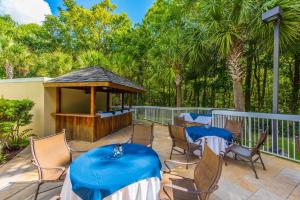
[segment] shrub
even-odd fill
[[[12,149],[18,149],[26,146],[29,144],[28,137],[32,135],[30,133],[31,129],[26,129],[21,131],[20,128],[27,125],[31,123],[32,117],[33,115],[29,113],[32,108],[34,104],[31,100],[27,99],[19,100],[11,100],[0,98],[0,143],[4,144],[7,148]]]

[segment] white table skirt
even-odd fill
[[[152,178],[145,179],[127,186],[127,187],[121,189],[117,191],[109,196],[103,199],[106,200],[157,200],[159,199],[160,187],[160,179],[156,177],[152,177]],[[63,186],[60,196],[62,200],[81,200],[81,198],[72,191],[72,187],[70,178],[68,170]]]
[[[184,120],[190,122],[196,122],[198,123],[211,125],[212,117],[210,116],[201,116],[201,115],[196,118],[195,120],[191,117],[190,113],[182,113],[178,116],[180,117],[184,117]]]
[[[221,151],[225,152],[225,150],[228,146],[228,145],[227,141],[220,137],[214,136],[207,136],[202,138],[202,141],[206,141],[204,140],[206,139],[208,146],[218,155],[219,155]],[[195,142],[189,137],[189,136],[187,132],[186,131],[186,135],[188,142],[197,144],[198,146],[200,142],[201,141]],[[195,152],[194,150],[194,154],[198,156],[200,155],[200,150],[196,150]],[[201,143],[202,149],[204,152],[204,142]]]

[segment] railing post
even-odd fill
[[[145,108],[144,115],[144,119],[147,119],[147,111],[145,110],[147,110],[145,106],[144,110]]]
[[[174,109],[172,107],[171,113],[171,117],[172,125],[174,125]]]
[[[248,147],[251,147],[252,145],[252,127],[251,118],[249,115],[248,120],[248,124],[249,122],[248,127],[248,132],[249,134],[248,139],[249,139],[248,143]]]

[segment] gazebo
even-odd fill
[[[132,114],[130,109],[132,104],[132,94],[139,93],[145,91],[142,87],[101,67],[92,66],[92,67],[83,68],[50,80],[44,83],[44,87],[56,87],[56,112],[52,114],[55,118],[55,123],[56,131],[66,130],[68,136],[75,140],[95,141],[111,133],[128,126],[132,123]],[[112,108],[112,95],[117,95],[119,95],[120,103],[117,110]],[[125,108],[125,93],[126,95],[129,107]]]

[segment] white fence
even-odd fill
[[[296,152],[295,137],[296,135],[300,136],[300,115],[294,115],[274,114],[266,113],[240,112],[232,110],[225,110],[210,108],[183,107],[179,108],[146,106],[134,106],[134,119],[139,120],[148,120],[163,124],[173,123],[174,116],[177,116],[181,113],[188,112],[192,112],[205,114],[212,113],[212,125],[216,127],[223,128],[225,124],[226,119],[234,119],[243,121],[242,142],[243,146],[251,147],[255,145],[259,137],[260,131],[266,130],[268,133],[268,137],[266,142],[262,149],[264,152],[288,159],[300,162],[300,154]]]

